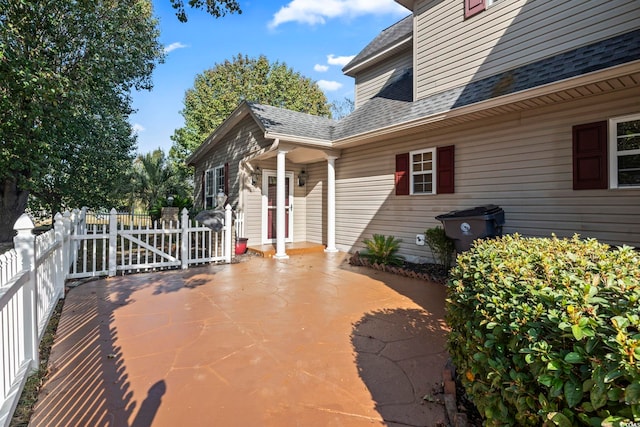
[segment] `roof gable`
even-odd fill
[[[342,69],[343,73],[352,76],[354,70],[368,62],[372,62],[376,57],[388,52],[390,53],[399,47],[399,45],[403,46],[411,41],[413,34],[413,15],[409,15],[400,21],[384,30],[377,36],[358,54]]]

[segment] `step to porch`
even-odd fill
[[[312,253],[323,252],[325,248],[325,245],[316,243],[306,242],[295,242],[293,243],[286,243],[285,248],[287,255],[296,255]],[[262,245],[248,246],[248,252],[257,254],[266,258],[272,258],[276,253],[276,248],[275,244],[266,244]]]

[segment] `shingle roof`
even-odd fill
[[[483,79],[472,82],[462,87],[456,87],[414,102],[404,102],[383,98],[378,95],[369,101],[349,116],[339,122],[333,133],[334,140],[346,137],[447,111],[501,96],[522,91],[547,84],[634,61],[640,59],[640,29],[619,36],[579,48]],[[398,84],[407,86],[408,82],[402,79]]]
[[[337,122],[328,118],[266,105],[251,103],[247,103],[252,113],[262,124],[267,132],[270,132],[307,138],[330,140],[332,127]]]
[[[263,105],[250,104],[250,108],[267,130],[287,135],[333,141],[440,113],[500,96],[518,92],[592,72],[627,63],[640,59],[640,29],[579,48],[483,79],[471,82],[465,86],[453,88],[411,103],[413,79],[411,71],[406,73],[394,83],[385,87],[376,96],[365,103],[348,116],[337,122],[330,119]]]
[[[413,24],[412,15],[409,15],[391,26],[385,29],[345,66],[343,67],[342,71],[350,69],[362,62],[392,46],[403,39],[413,34]]]

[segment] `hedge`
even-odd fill
[[[489,426],[514,425],[532,426],[549,425],[569,426],[576,425],[629,425],[640,422],[640,254],[631,247],[612,248],[593,239],[523,238],[517,234],[478,242],[471,250],[459,255],[448,286],[447,321],[452,329],[448,341],[448,348],[464,387]]]

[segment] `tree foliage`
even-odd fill
[[[236,13],[241,14],[242,12],[238,3],[236,0],[188,0],[189,7],[206,10],[206,12],[215,17],[220,17],[224,16],[228,13]],[[176,9],[176,15],[181,22],[186,22],[188,20],[183,0],[170,0],[173,8]]]
[[[44,204],[61,205],[86,201],[90,206],[105,203],[115,196],[122,168],[128,168],[135,143],[127,118],[131,112],[130,89],[151,89],[151,72],[163,54],[158,39],[159,33],[149,0],[119,1],[0,0],[0,131],[0,241],[10,239],[14,222],[24,210],[29,192],[33,192]]]
[[[188,198],[191,192],[184,180],[182,180],[176,175],[175,170],[168,161],[163,151],[159,149],[149,153],[138,156],[133,164],[133,189],[136,200],[142,203],[146,209],[150,209],[160,201],[165,199],[169,196],[179,199]]]
[[[347,116],[352,113],[355,109],[355,102],[351,99],[346,97],[341,100],[335,101],[330,105],[332,119],[339,120]]]
[[[284,63],[276,62],[270,63],[266,57],[251,58],[239,54],[231,60],[227,60],[196,76],[193,88],[186,91],[184,102],[184,108],[181,112],[185,120],[185,126],[175,131],[170,156],[176,163],[183,162],[203,142],[206,137],[230,115],[242,100],[323,116],[330,116],[330,107],[324,94],[315,82],[290,68]]]

